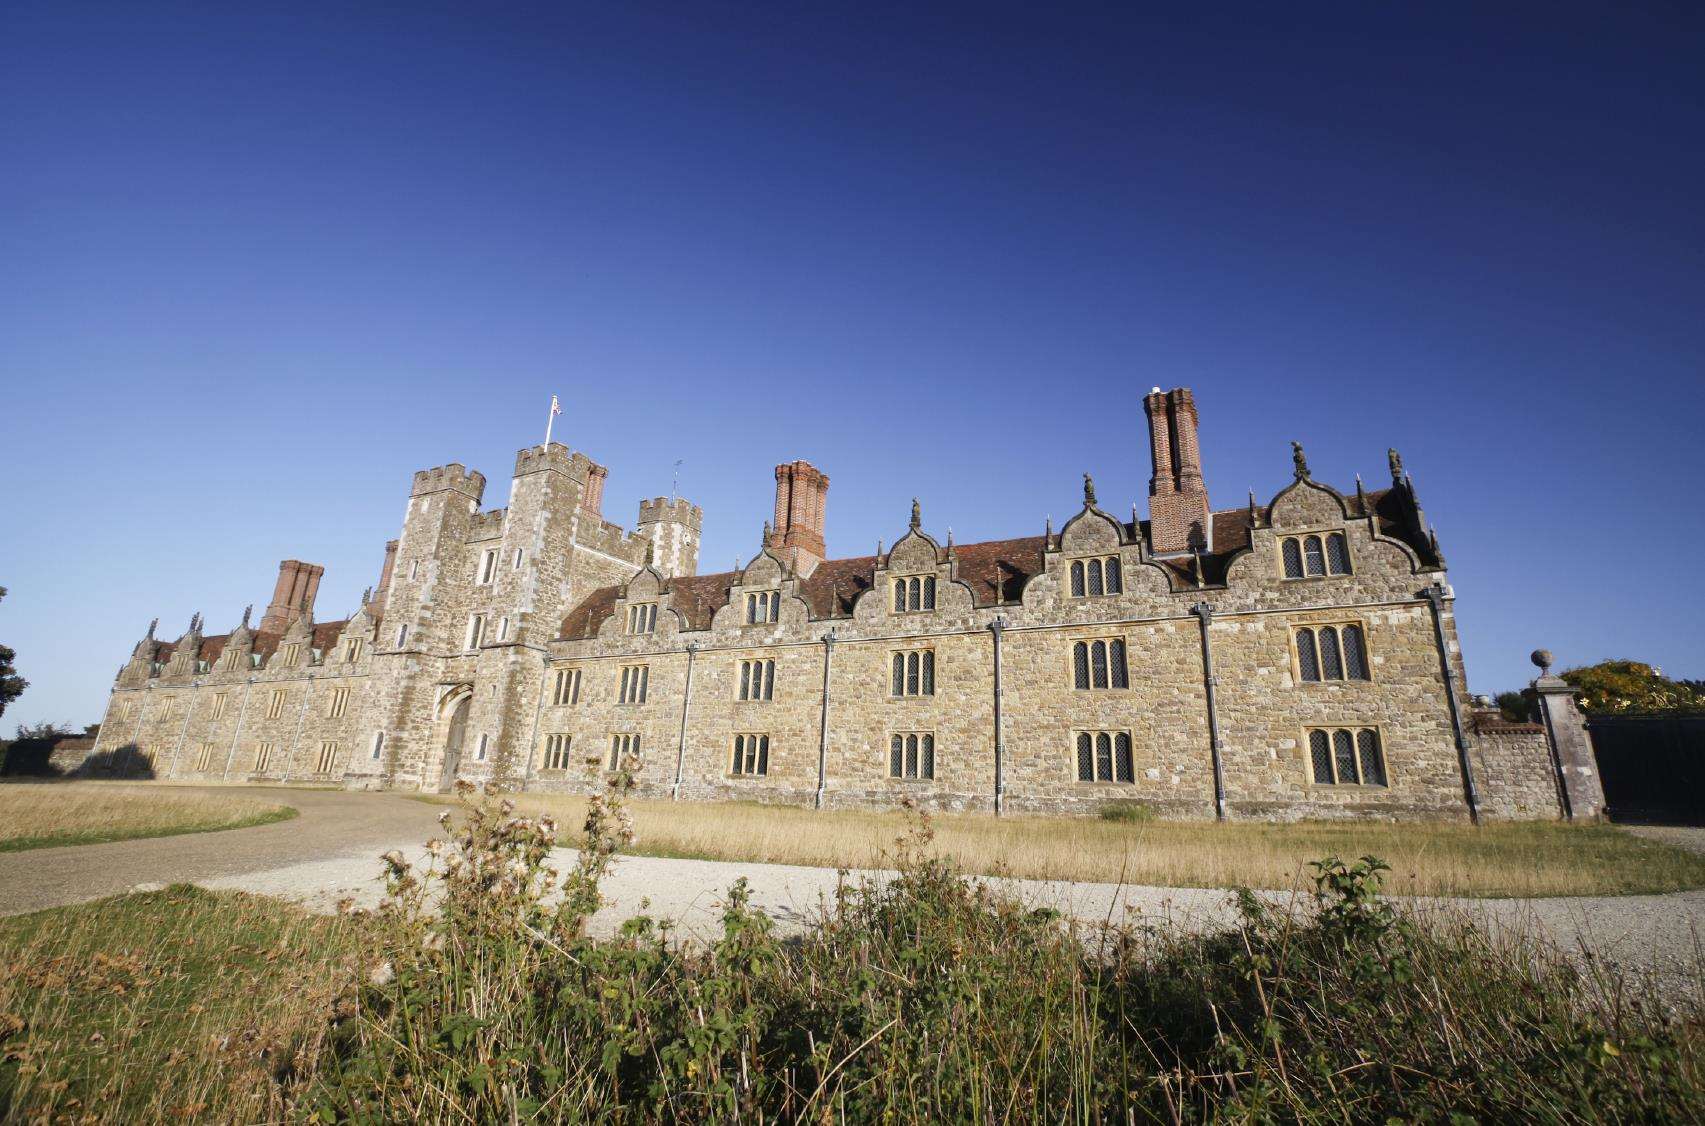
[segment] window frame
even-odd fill
[[[745,591],[745,617],[742,624],[746,626],[760,626],[778,623],[781,601],[781,592],[778,587],[759,591]]]
[[[344,718],[346,714],[351,690],[348,686],[333,686],[328,695],[327,718],[334,719]]]
[[[656,627],[658,603],[654,601],[630,603],[627,608],[627,635],[632,636],[648,636],[656,633]]]
[[[1133,730],[1118,728],[1074,728],[1069,729],[1067,764],[1073,784],[1078,786],[1113,787],[1135,786],[1137,773],[1135,750],[1136,746]],[[1128,766],[1129,777],[1120,778],[1120,742],[1122,738],[1127,749],[1127,757],[1123,765]],[[1101,777],[1100,742],[1104,738],[1107,742],[1107,777]],[[1088,739],[1089,765],[1093,778],[1083,778],[1084,739]]]
[[[541,748],[541,770],[556,771],[566,770],[572,753],[572,734],[567,732],[553,732],[545,734]]]
[[[322,740],[316,765],[316,773],[322,775],[333,774],[337,766],[341,750],[341,743],[336,740]]]
[[[1082,599],[1117,597],[1123,594],[1122,556],[1116,552],[1074,557],[1066,562],[1066,576],[1065,589],[1069,598]]]
[[[491,585],[494,581],[500,555],[500,548],[489,548],[482,551],[477,572],[476,585],[484,586]]]
[[[642,733],[630,731],[611,731],[610,747],[605,760],[605,770],[612,774],[619,769],[622,757],[629,755],[637,757],[641,754]]]
[[[935,645],[912,646],[890,649],[887,664],[887,697],[892,700],[934,699],[940,680],[940,672]],[[894,691],[897,681],[902,691]],[[916,670],[911,658],[916,655]]]
[[[1356,617],[1316,621],[1288,622],[1288,628],[1293,684],[1299,686],[1375,684],[1373,656],[1371,652],[1370,631],[1366,618]],[[1359,678],[1348,675],[1350,665],[1343,633],[1351,627],[1359,632],[1363,675]],[[1332,678],[1326,676],[1327,663],[1322,649],[1321,634],[1324,629],[1335,630],[1339,676]],[[1310,679],[1303,676],[1303,654],[1300,636],[1303,630],[1311,631],[1317,677]]]
[[[482,612],[470,613],[465,638],[464,652],[476,652],[483,644],[486,625],[486,614]]]
[[[581,665],[555,668],[551,694],[551,707],[577,706],[580,699],[581,682],[583,669]]]
[[[648,700],[649,663],[633,663],[619,665],[617,704],[624,706],[635,706],[644,705]]]
[[[1122,634],[1070,638],[1066,650],[1067,678],[1074,692],[1121,692],[1130,690],[1130,644],[1128,638]],[[1103,646],[1105,685],[1096,685],[1095,648]],[[1085,683],[1079,685],[1077,655],[1080,645],[1084,650]],[[1114,646],[1118,647],[1120,663],[1114,664]]]
[[[765,703],[774,701],[775,657],[751,657],[738,659],[735,689],[736,701],[742,703]]]
[[[1286,532],[1277,537],[1275,560],[1278,577],[1284,582],[1347,578],[1357,574],[1354,556],[1350,546],[1347,530],[1341,527],[1328,527]],[[1321,572],[1310,573],[1308,543],[1310,539],[1319,541]],[[1289,574],[1286,558],[1286,545],[1295,545],[1300,574]],[[1341,541],[1344,569],[1340,571],[1333,570],[1332,543],[1334,539]]]
[[[890,730],[887,749],[888,759],[887,779],[891,782],[911,784],[932,784],[936,781],[937,747],[936,733],[933,729]],[[896,770],[896,756],[898,756],[898,770]]]
[[[927,613],[934,612],[938,605],[939,586],[935,572],[920,572],[911,574],[892,576],[892,598],[890,603],[891,613],[902,614]]]
[[[744,780],[767,778],[772,736],[766,732],[737,732],[732,735],[730,742],[731,754],[729,760],[729,769],[725,772],[727,777]]]
[[[1382,724],[1378,722],[1349,722],[1326,724],[1311,724],[1303,726],[1298,744],[1305,785],[1309,788],[1336,791],[1392,791],[1394,787],[1387,742]],[[1337,781],[1338,769],[1336,738],[1339,733],[1348,733],[1357,771],[1357,782]],[[1327,754],[1332,768],[1333,778],[1325,781],[1319,779],[1315,768],[1312,739],[1314,732],[1324,733],[1327,739]],[[1362,735],[1372,732],[1382,782],[1368,782]]]

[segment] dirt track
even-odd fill
[[[296,819],[264,826],[211,833],[0,854],[0,916],[105,897],[132,889],[184,881],[285,897],[324,911],[346,896],[366,906],[378,900],[378,855],[394,847],[418,858],[422,843],[439,832],[438,808],[397,795],[260,788],[244,791],[289,804],[301,811]],[[1705,926],[1704,889],[1670,895],[1503,900],[1415,901],[1418,910],[1464,911],[1500,932],[1544,935],[1568,948],[1587,947],[1599,958],[1640,963],[1671,972],[1693,965]],[[833,870],[795,866],[634,856],[622,858],[604,888],[612,902],[595,921],[594,930],[608,932],[623,918],[642,911],[675,921],[684,935],[709,935],[717,930],[722,892],[738,878],[747,878],[755,905],[770,915],[783,932],[801,929],[834,890],[838,877]],[[1210,927],[1230,920],[1229,894],[1222,890],[1012,880],[999,884],[1025,901],[1084,919]],[[1641,830],[1670,844],[1705,850],[1705,829]],[[572,850],[558,850],[558,867],[573,863]]]

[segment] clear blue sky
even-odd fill
[[[901,532],[914,493],[932,530],[971,540],[1033,533],[1074,511],[1084,470],[1116,511],[1147,495],[1141,393],[1153,384],[1196,389],[1210,498],[1224,508],[1287,483],[1290,439],[1306,443],[1317,478],[1382,482],[1388,444],[1403,450],[1452,568],[1474,690],[1525,683],[1528,650],[1545,644],[1566,664],[1624,655],[1705,677],[1700,490],[1705,409],[1705,24],[1695,4],[1617,11],[1555,5],[1211,5],[1190,13],[1088,7],[560,4],[90,4],[53,0],[0,7],[0,586],[0,634],[33,684],[3,721],[98,720],[112,675],[153,615],[174,638],[198,609],[219,632],[268,596],[280,557],[326,564],[319,616],[343,617],[376,576],[414,470],[458,459],[488,474],[488,506],[504,504],[515,449],[540,440],[549,394],[564,398],[558,436],[611,466],[605,513],[626,523],[684,457],[680,491],[706,508],[703,570],[753,553],[780,460],[807,456],[833,477],[827,521],[831,553],[864,553]]]

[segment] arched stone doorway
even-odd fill
[[[457,779],[473,692],[471,686],[461,685],[447,691],[440,706],[440,715],[448,719],[442,757],[442,772],[439,784],[439,792],[449,792]]]

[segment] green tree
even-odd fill
[[[1579,692],[1579,703],[1584,712],[1602,714],[1705,711],[1705,695],[1695,682],[1676,682],[1662,675],[1661,671],[1646,663],[1628,660],[1605,660],[1592,665],[1565,670],[1558,675]]]
[[[10,648],[0,644],[0,714],[3,714],[8,704],[19,696],[28,685],[27,681],[17,674],[14,664],[15,652]],[[0,587],[0,601],[4,598],[7,592],[5,587]]]
[[[39,740],[50,740],[78,735],[72,725],[56,723],[52,721],[44,721],[36,724],[19,724],[14,735],[14,741]]]
[[[1508,691],[1499,693],[1495,698],[1495,702],[1502,714],[1503,718],[1512,722],[1529,722],[1534,716],[1534,694],[1531,688],[1518,691]]]

